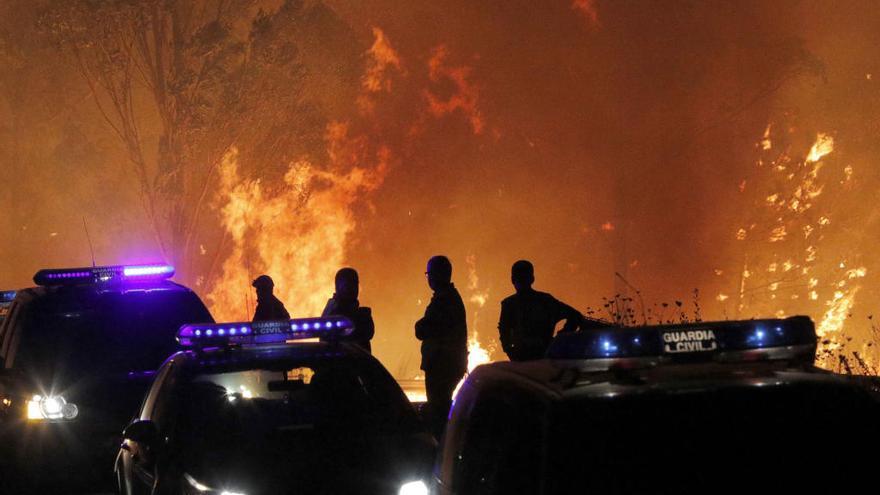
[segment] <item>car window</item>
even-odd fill
[[[262,459],[293,456],[308,445],[322,450],[332,443],[331,438],[355,438],[376,433],[405,430],[414,418],[405,398],[389,376],[377,373],[372,366],[358,366],[356,362],[336,359],[327,361],[289,362],[279,365],[194,373],[189,381],[177,388],[180,405],[180,442],[185,448],[226,458],[240,456]]]
[[[145,398],[141,410],[140,419],[148,419],[152,421],[161,429],[167,426],[169,419],[169,414],[170,404],[173,400],[173,392],[178,374],[179,367],[173,360],[168,362],[160,369]]]
[[[210,316],[202,303],[193,293],[181,291],[156,290],[100,294],[89,297],[72,294],[65,297],[49,297],[34,301],[21,331],[17,350],[10,354],[16,367],[44,374],[50,373],[58,377],[89,370],[116,372],[154,369],[176,349],[175,334],[182,323],[209,320]]]
[[[578,477],[578,490],[611,493],[636,493],[651,492],[674,493],[705,491],[705,487],[736,484],[742,488],[755,483],[758,477],[772,477],[769,486],[784,487],[832,480],[840,492],[852,491],[865,474],[864,456],[857,455],[863,445],[876,445],[880,439],[877,402],[852,387],[805,385],[771,385],[762,387],[743,387],[684,394],[647,394],[643,396],[579,400],[570,404],[554,417],[550,447],[554,494],[568,491],[567,480]],[[805,473],[822,473],[816,477]]]

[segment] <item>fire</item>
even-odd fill
[[[571,8],[581,15],[584,19],[589,27],[594,28],[598,27],[600,24],[598,10],[594,0],[574,0],[572,3]]]
[[[477,366],[491,362],[491,355],[490,350],[481,344],[479,338],[479,330],[481,322],[480,316],[482,310],[489,298],[489,293],[488,289],[481,289],[479,277],[476,268],[476,256],[472,254],[466,257],[466,261],[468,268],[468,290],[471,294],[468,301],[478,306],[474,311],[469,325],[471,330],[467,345],[468,353],[467,373],[472,372]],[[456,386],[453,393],[453,397],[456,396],[464,381],[464,377]]]
[[[452,66],[448,64],[449,51],[445,45],[440,45],[435,48],[428,63],[430,80],[436,84],[451,84],[455,89],[453,94],[445,98],[430,90],[424,92],[428,102],[428,109],[433,116],[438,117],[461,111],[470,122],[474,134],[478,135],[482,133],[485,127],[485,120],[479,107],[480,103],[480,89],[472,80],[472,69],[467,66]]]
[[[490,362],[490,354],[489,350],[483,347],[479,340],[479,330],[482,324],[481,315],[483,309],[489,299],[489,290],[480,287],[480,281],[476,267],[476,256],[473,254],[466,256],[466,261],[468,268],[468,284],[467,288],[470,293],[469,302],[476,305],[476,309],[472,312],[472,316],[470,324],[472,331],[468,340],[468,373],[478,366]]]
[[[491,362],[489,351],[480,344],[477,331],[473,331],[468,341],[468,373],[469,373],[478,366],[484,364]]]
[[[772,125],[768,124],[763,135],[763,137],[760,143],[762,150],[770,150],[772,147],[772,142],[770,138],[771,126]]]
[[[380,147],[373,152],[364,138],[349,136],[347,123],[332,123],[327,127],[326,139],[330,161],[324,168],[305,161],[292,163],[284,177],[284,188],[277,192],[268,191],[259,180],[248,180],[240,175],[238,153],[233,149],[224,157],[221,168],[220,209],[223,225],[232,248],[222,265],[222,272],[206,297],[212,312],[219,320],[232,321],[250,318],[253,309],[249,297],[252,292],[250,281],[258,274],[267,273],[275,280],[276,294],[286,305],[292,315],[308,316],[320,314],[327,299],[332,295],[334,274],[344,263],[348,238],[356,226],[352,208],[357,200],[376,189],[382,182],[387,171],[388,150]]]
[[[857,298],[863,287],[860,281],[868,275],[868,267],[853,264],[862,257],[850,252],[852,241],[840,230],[846,227],[847,221],[833,213],[852,175],[852,167],[826,160],[835,151],[834,140],[829,133],[820,132],[804,157],[799,160],[789,153],[790,145],[786,136],[773,136],[769,125],[764,131],[758,149],[762,156],[755,162],[767,180],[753,182],[751,203],[756,206],[742,222],[746,226],[736,231],[736,239],[741,242],[742,268],[739,283],[737,312],[746,317],[772,314],[778,317],[802,313],[811,314],[817,323],[817,334],[822,338],[817,363],[828,368],[837,364],[838,354],[848,357],[847,344],[853,337],[849,330]],[[722,304],[728,299],[723,289],[715,299]],[[772,149],[784,149],[781,153],[766,153]],[[875,351],[863,345],[863,353]],[[826,189],[835,191],[823,197]],[[860,356],[867,363],[870,356]],[[776,147],[776,138],[783,143]],[[767,269],[756,270],[760,266]]]
[[[814,163],[817,162],[834,150],[834,141],[832,137],[824,133],[818,133],[816,142],[813,145],[805,161]]]
[[[477,366],[491,362],[490,355],[487,349],[486,349],[479,343],[478,334],[475,330],[468,340],[468,355],[467,374],[473,371]],[[468,375],[465,375],[456,386],[453,392],[453,398],[455,398]]]
[[[369,66],[362,80],[363,88],[369,92],[391,92],[392,80],[386,76],[386,71],[392,68],[401,71],[401,62],[397,53],[392,47],[384,32],[379,28],[373,26],[374,42],[368,51],[370,58]]]

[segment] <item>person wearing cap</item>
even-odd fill
[[[374,337],[375,330],[370,307],[359,306],[359,276],[355,269],[346,267],[339,270],[335,276],[335,293],[328,301],[322,313],[322,317],[333,316],[344,316],[351,320],[354,325],[353,333],[347,340],[352,341],[369,353],[371,352],[371,345],[370,340]]]
[[[283,303],[273,294],[274,283],[271,277],[267,275],[261,275],[252,282],[252,286],[256,289],[257,295],[257,303],[254,315],[252,321],[288,320],[291,318]]]
[[[565,324],[561,332],[574,331],[584,323],[584,316],[574,308],[558,300],[548,293],[536,291],[531,287],[535,280],[533,264],[526,260],[519,260],[512,265],[511,280],[517,292],[501,301],[501,312],[498,326],[502,348],[511,361],[523,361],[539,359],[543,357],[553,337],[556,326],[560,321],[565,320]]]
[[[415,335],[421,342],[421,368],[425,373],[425,384],[427,400],[426,407],[427,415],[435,434],[439,436],[443,430],[448,412],[452,402],[453,391],[467,370],[467,335],[466,312],[461,296],[451,281],[452,269],[451,261],[444,256],[434,256],[428,261],[426,274],[429,287],[433,290],[433,296],[425,311],[424,317],[415,323]]]

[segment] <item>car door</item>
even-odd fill
[[[156,477],[157,458],[160,445],[143,445],[139,442],[129,439],[124,439],[121,456],[122,471],[124,475],[120,481],[120,492],[127,495],[152,495]],[[163,424],[167,422],[167,406],[176,381],[177,371],[180,367],[176,360],[169,360],[159,371],[144,401],[139,417],[136,421],[148,421],[154,424],[159,433],[162,429]],[[156,438],[162,439],[161,433]]]

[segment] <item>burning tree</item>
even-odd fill
[[[92,2],[88,0],[50,1],[40,22],[53,41],[67,54],[90,88],[91,95],[103,118],[121,142],[140,185],[141,200],[154,237],[163,255],[183,269],[185,277],[192,268],[192,259],[199,223],[224,154],[234,145],[241,148],[264,139],[267,133],[286,125],[290,134],[306,113],[300,112],[302,72],[296,45],[289,33],[291,24],[303,8],[302,2],[288,2],[272,15],[255,9],[250,1],[169,2],[161,0]],[[262,127],[254,116],[274,124]]]
[[[735,235],[741,247],[735,295],[719,294],[717,298],[721,303],[731,298],[736,315],[774,314],[778,317],[799,313],[822,315],[817,320],[817,331],[821,341],[819,362],[827,366],[834,366],[838,355],[852,337],[843,336],[844,323],[850,316],[868,269],[864,264],[856,230],[866,222],[857,213],[857,195],[850,193],[859,188],[852,166],[835,157],[835,140],[829,133],[817,133],[809,146],[803,135],[787,125],[783,132],[773,132],[773,126],[768,126],[758,144],[760,155],[752,174],[740,184],[740,190],[749,206]],[[842,210],[850,211],[846,216],[834,213]]]

